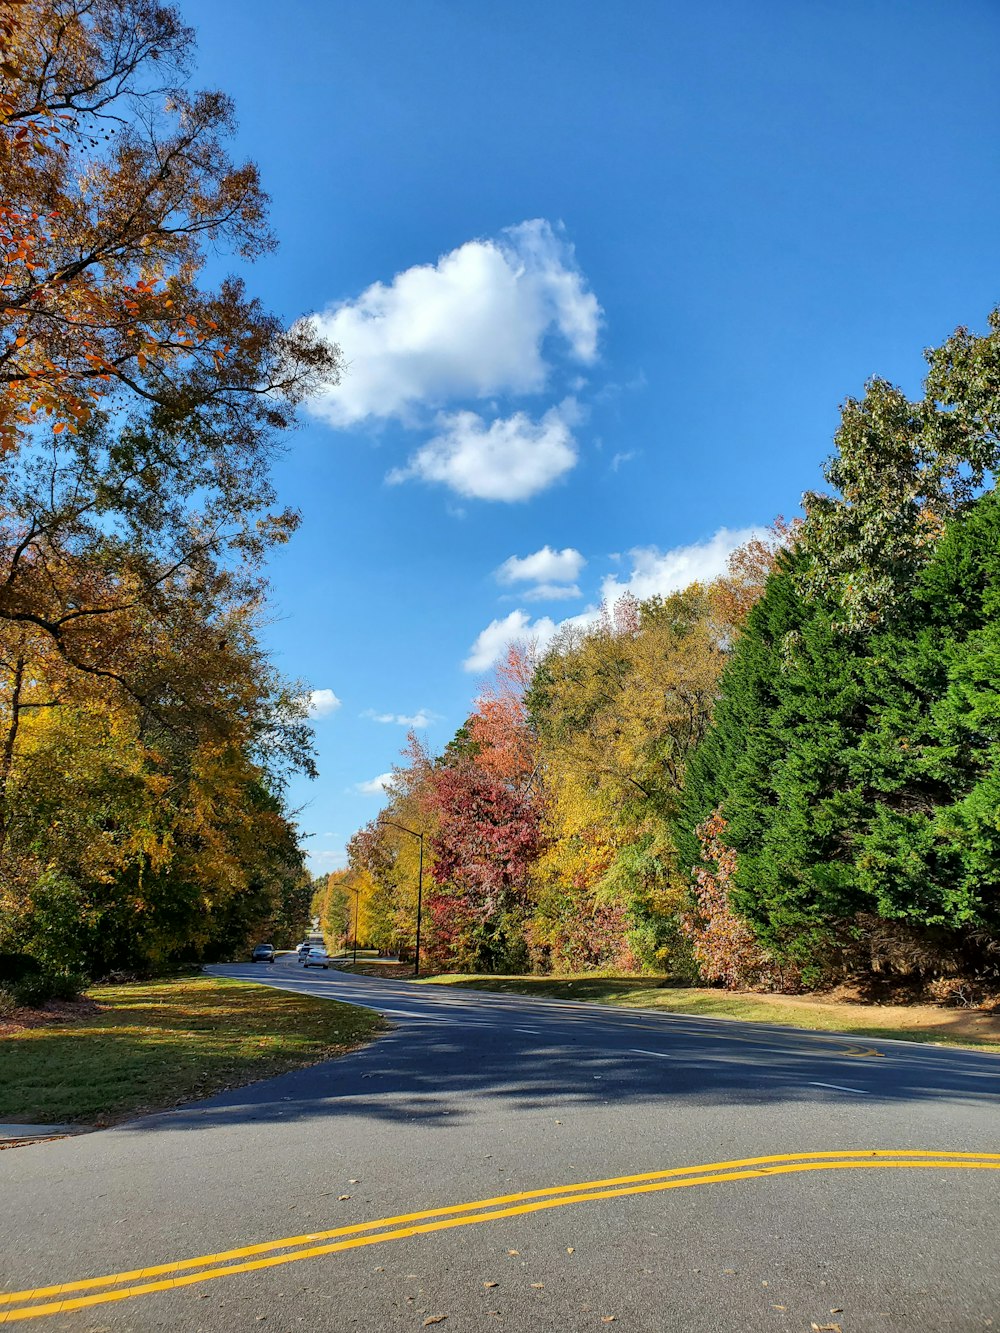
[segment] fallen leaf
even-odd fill
[[[447,1319],[447,1315],[434,1315],[426,1318],[423,1322],[423,1326],[428,1326],[440,1323]]]
[[[602,1316],[602,1322],[607,1323],[614,1322],[617,1316],[612,1315],[608,1316]]]
[[[572,1254],[575,1252],[575,1248],[571,1246],[566,1249],[567,1254]]]
[[[338,1197],[339,1201],[343,1201],[351,1199],[351,1195],[347,1194],[343,1194]]]
[[[354,1184],[360,1183],[360,1180],[356,1179],[351,1179],[350,1178],[349,1183],[353,1185]]]
[[[843,1307],[832,1307],[829,1313],[843,1313]]]
[[[772,1308],[777,1309],[775,1310],[783,1311],[787,1310],[787,1306],[779,1304],[772,1304]]]
[[[508,1255],[515,1257],[519,1256],[519,1251],[512,1249],[508,1251]]]
[[[540,1283],[531,1283],[532,1287],[535,1289],[544,1289],[544,1284]]]
[[[838,1324],[833,1324],[819,1325],[811,1322],[810,1327],[815,1333],[842,1333],[842,1327]]]
[[[484,1281],[483,1285],[486,1288],[494,1288],[498,1286],[498,1283],[495,1281]]]

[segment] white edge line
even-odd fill
[[[813,1086],[844,1091],[856,1095],[866,1096],[871,1094],[864,1090],[826,1083],[811,1081],[809,1086]]]

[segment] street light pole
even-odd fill
[[[422,890],[423,868],[424,833],[415,831],[407,827],[390,820],[379,817],[379,823],[393,827],[418,839],[419,843],[418,900],[417,908],[414,977],[419,977],[422,910]]]
[[[357,942],[359,911],[360,889],[350,888],[355,896],[355,914],[353,938],[353,966],[356,967],[357,961]]]

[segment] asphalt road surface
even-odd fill
[[[967,1331],[1000,1327],[1000,1058],[988,1054],[434,987],[311,971],[285,958],[272,967],[235,965],[211,971],[371,1006],[387,1016],[394,1030],[355,1055],[101,1132],[0,1153],[0,1324],[76,1332],[317,1330],[563,1333],[610,1328],[648,1333]]]

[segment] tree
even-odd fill
[[[878,378],[869,380],[863,400],[849,398],[842,407],[835,452],[824,470],[835,494],[805,496],[807,518],[800,537],[811,558],[803,570],[803,591],[831,598],[841,607],[845,628],[868,633],[886,624],[895,608],[905,603],[920,568],[927,562],[949,519],[967,511],[1000,460],[1000,309],[989,316],[989,333],[979,337],[960,327],[941,347],[925,353],[929,368],[922,399],[911,403],[899,389]]]
[[[288,539],[298,518],[278,508],[268,468],[275,444],[305,394],[338,372],[339,354],[302,322],[287,330],[231,277],[213,288],[204,281],[206,256],[229,251],[245,262],[271,247],[264,195],[253,163],[233,164],[226,149],[234,114],[225,96],[186,87],[193,38],[173,8],[145,0],[10,0],[0,8],[4,46],[0,76],[0,446],[6,455],[0,477],[0,891],[6,935],[38,951],[60,936],[91,969],[205,954],[262,928],[286,934],[304,918],[302,860],[280,796],[289,769],[312,769],[310,736],[300,690],[279,678],[262,653],[257,638],[265,594],[261,565],[271,545]]]
[[[184,85],[193,39],[173,9],[145,0],[31,0],[10,13],[7,57],[0,74],[0,171],[9,241],[0,245],[4,318],[0,328],[0,410],[8,455],[0,480],[0,625],[29,645],[29,657],[59,657],[63,698],[77,677],[89,675],[149,703],[138,677],[147,654],[141,627],[169,623],[180,599],[248,604],[261,598],[260,562],[273,543],[288,540],[297,516],[277,509],[268,467],[276,435],[290,425],[302,396],[337,374],[340,355],[301,324],[287,331],[231,278],[214,291],[199,284],[208,251],[231,249],[244,261],[271,247],[264,196],[254,164],[233,165],[224,144],[233,127],[232,106],[220,93],[190,93]]]
[[[989,966],[996,926],[992,806],[996,793],[992,742],[995,597],[996,495],[983,489],[995,464],[1000,414],[1000,316],[984,338],[960,331],[929,356],[924,399],[912,404],[883,381],[870,382],[863,402],[848,401],[827,475],[840,489],[834,497],[812,497],[795,549],[779,559],[722,675],[713,726],[688,765],[677,843],[700,877],[713,870],[695,844],[694,831],[712,816],[725,821],[714,842],[736,856],[726,876],[727,902],[774,957],[800,965],[808,982],[852,971],[916,975]]]

